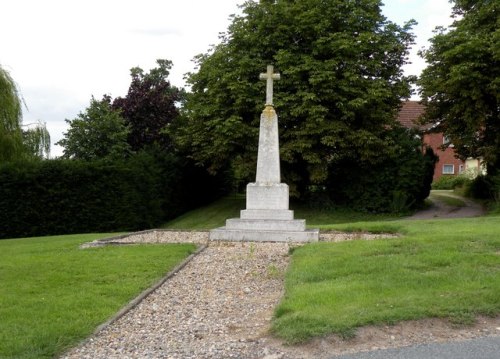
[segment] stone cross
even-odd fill
[[[267,68],[267,72],[265,73],[261,73],[259,78],[262,80],[266,80],[266,106],[273,106],[273,80],[279,80],[280,78],[280,74],[278,73],[273,73],[273,66],[268,64]]]
[[[289,188],[287,184],[281,182],[280,173],[280,159],[278,125],[278,117],[273,106],[273,80],[279,80],[281,75],[273,73],[273,66],[269,65],[266,73],[260,74],[260,79],[267,80],[266,105],[262,112],[260,119],[258,152],[257,157],[256,181],[247,185],[246,190],[246,208],[240,212],[240,218],[231,218],[226,220],[226,226],[211,230],[209,236],[210,240],[249,241],[296,242],[319,241],[319,229],[306,229],[306,223],[304,219],[294,219],[294,212],[289,209]]]

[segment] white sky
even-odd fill
[[[39,120],[46,123],[54,145],[68,128],[64,120],[74,118],[89,105],[91,94],[99,100],[105,93],[115,97],[126,95],[130,81],[129,69],[138,66],[147,71],[155,66],[156,59],[165,58],[174,62],[169,81],[175,86],[184,86],[183,75],[193,69],[192,57],[200,53],[205,53],[211,45],[217,43],[219,33],[226,31],[229,24],[229,15],[238,12],[237,4],[243,4],[243,0],[24,0],[2,0],[1,7],[2,18],[0,22],[0,65],[9,72],[17,83],[28,107],[24,114],[23,122],[27,124]],[[391,20],[399,24],[414,18],[419,23],[414,29],[417,41],[411,56],[412,65],[405,67],[406,74],[419,75],[425,64],[416,54],[417,50],[426,45],[435,26],[450,24],[451,5],[445,0],[384,0],[383,13]],[[52,156],[62,155],[62,148],[52,145]]]

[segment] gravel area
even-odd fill
[[[103,243],[111,244],[189,242],[207,246],[179,271],[126,314],[65,354],[62,358],[258,358],[266,359],[329,358],[339,354],[403,346],[418,343],[449,340],[461,340],[474,337],[500,334],[500,318],[480,318],[475,327],[464,329],[454,329],[444,321],[435,319],[403,323],[388,327],[371,327],[361,328],[354,339],[345,341],[335,336],[320,338],[301,346],[286,346],[268,334],[274,308],[284,293],[283,283],[284,275],[289,258],[289,243],[208,242],[208,232],[163,231],[157,230],[113,238]],[[320,241],[338,241],[387,237],[392,235],[347,234],[336,232],[328,232],[320,234]],[[102,245],[103,241],[96,241],[87,246]]]
[[[114,244],[162,243],[192,243],[209,245],[209,231],[188,231],[166,230],[147,230],[149,231],[138,232],[128,235],[124,235],[102,240],[98,240],[83,244],[80,248],[86,248]],[[398,238],[399,234],[383,233],[377,234],[362,232],[354,232],[350,233],[334,231],[321,231],[319,241],[338,242],[352,240],[371,240],[383,238]],[[292,245],[298,245],[297,242]]]
[[[274,357],[264,344],[269,324],[275,307],[283,293],[283,279],[288,260],[288,243],[211,242],[207,248],[195,257],[181,270],[127,314],[64,356],[64,358],[247,358]],[[159,231],[143,233],[135,236],[115,239],[118,243],[155,242],[177,242],[184,239],[186,232]],[[207,243],[208,232],[190,232],[192,242]]]

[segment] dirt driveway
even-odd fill
[[[485,214],[485,210],[483,206],[469,199],[456,195],[453,191],[441,190],[435,190],[430,193],[429,200],[433,202],[430,207],[424,210],[418,211],[407,219],[424,219],[447,218],[461,218],[481,216]],[[449,203],[454,199],[458,199],[457,204]],[[450,198],[451,201],[446,201],[446,197]]]

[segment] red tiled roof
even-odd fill
[[[406,101],[402,103],[402,106],[398,114],[397,120],[406,128],[421,128],[421,125],[417,123],[419,118],[425,111],[425,106],[417,101]]]

